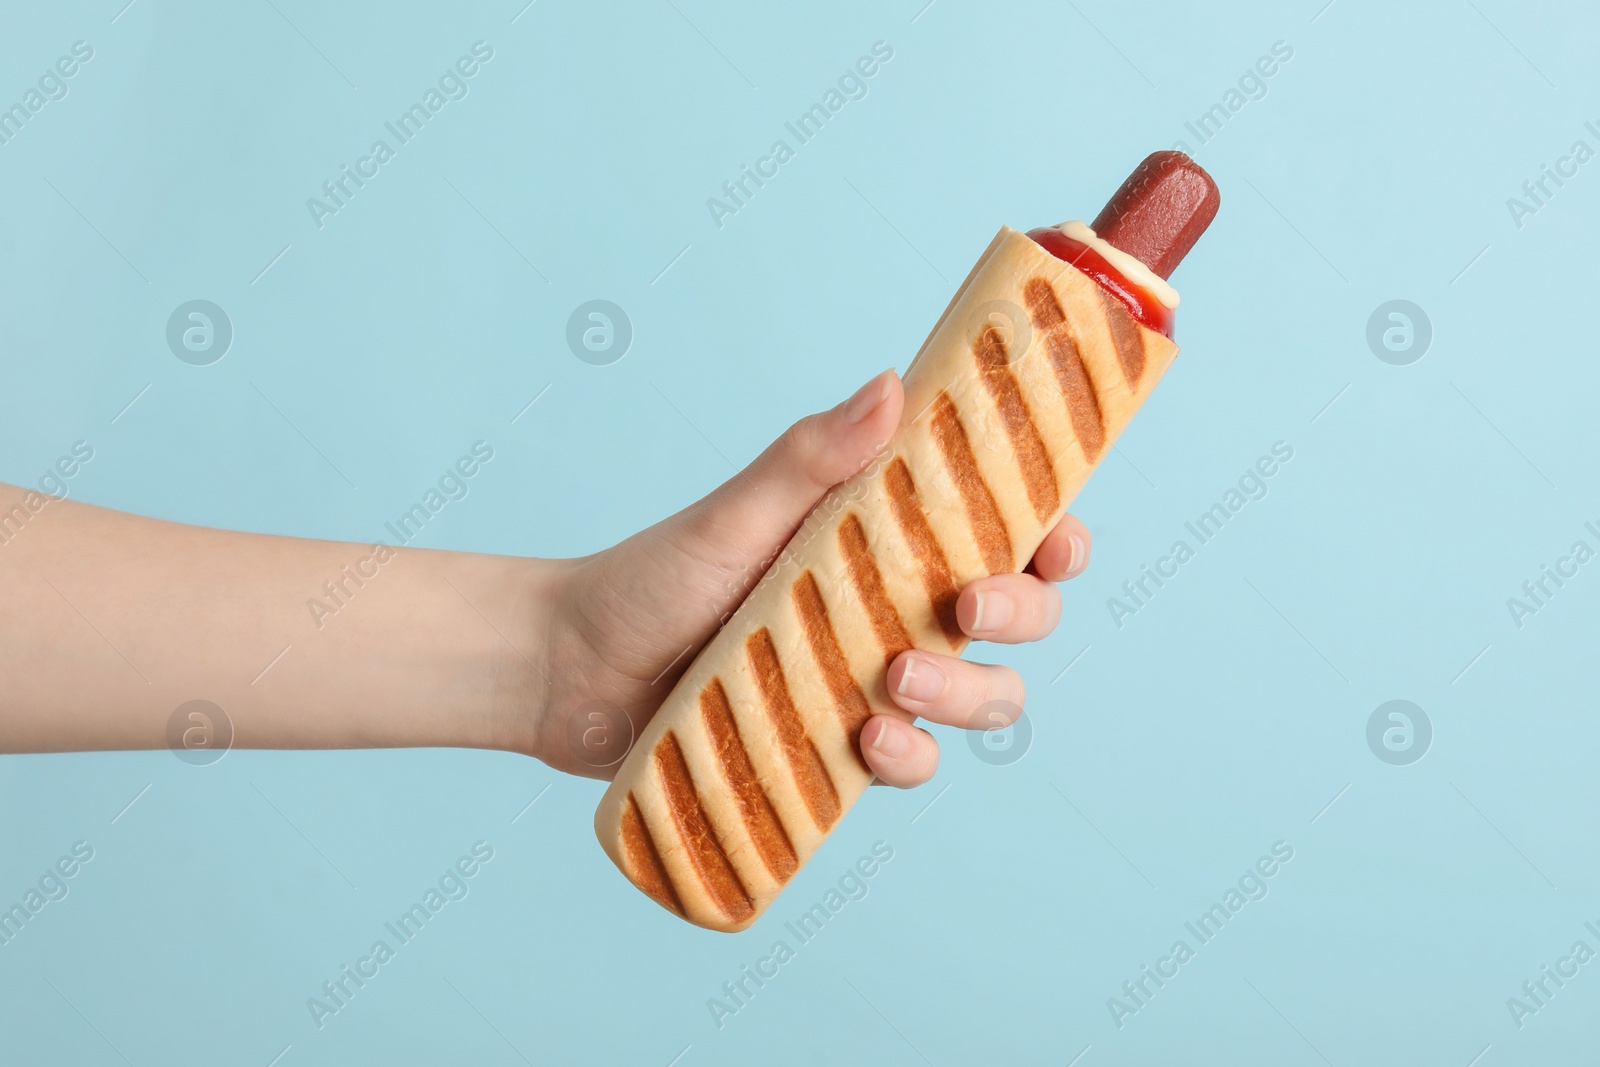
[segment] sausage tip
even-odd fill
[[[1220,192],[1210,175],[1185,153],[1169,149],[1148,155],[1120,186],[1091,225],[1096,234],[1120,250],[1137,258],[1162,279],[1168,278],[1213,220],[1220,205]]]

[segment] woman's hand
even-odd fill
[[[904,400],[898,377],[885,371],[839,406],[797,422],[743,471],[697,503],[605,551],[580,559],[550,560],[241,533],[177,524],[0,485],[0,673],[9,703],[0,752],[182,747],[191,744],[182,709],[197,698],[213,703],[230,727],[215,743],[258,749],[467,746],[522,751],[570,773],[607,778],[691,661],[746,596],[827,490],[870,464],[899,425]],[[1085,527],[1069,516],[1046,538],[1025,572],[980,578],[960,593],[957,622],[974,639],[1011,643],[1042,639],[1058,621],[1061,598],[1052,583],[1082,571],[1090,545]],[[1014,669],[913,650],[896,657],[886,678],[893,701],[911,715],[962,728],[992,728],[1020,712],[1024,686]],[[900,787],[925,783],[937,768],[938,747],[930,734],[892,715],[876,715],[861,729],[862,757],[880,780]]]
[[[557,565],[546,573],[538,609],[545,619],[547,659],[533,735],[516,744],[558,769],[592,777],[611,778],[627,745],[655,712],[694,657],[748,593],[826,491],[870,464],[899,425],[904,399],[898,376],[885,370],[837,407],[797,422],[741,472],[695,504],[601,553]],[[1024,573],[995,575],[972,582],[959,595],[956,619],[973,639],[1016,644],[1046,637],[1060,619],[1060,594],[1053,583],[1080,574],[1088,560],[1090,537],[1084,525],[1069,515],[1050,532]],[[1023,681],[1013,668],[914,650],[899,654],[888,671],[889,694],[898,706],[932,722],[972,729],[990,729],[1010,722],[1024,703]],[[862,757],[881,781],[905,788],[931,779],[938,765],[938,744],[928,732],[890,715],[874,715],[861,730]],[[1011,709],[1005,723],[994,721],[994,709]]]

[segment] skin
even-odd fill
[[[0,752],[27,752],[164,748],[174,708],[200,697],[224,708],[238,748],[480,747],[524,753],[568,773],[605,778],[614,774],[571,743],[573,720],[601,701],[626,710],[636,731],[655,713],[675,681],[829,488],[866,466],[894,432],[904,405],[899,379],[887,370],[833,409],[801,419],[736,476],[691,506],[602,552],[574,559],[551,560],[405,548],[380,564],[367,545],[215,530],[156,520],[0,485]],[[1057,582],[1080,573],[1088,561],[1089,532],[1069,515],[1048,535],[1025,572],[980,578],[960,592],[956,618],[976,640],[1017,643],[1045,638],[1061,616]],[[1023,706],[1024,684],[1013,669],[912,650],[897,656],[887,678],[892,698],[908,715],[955,727],[990,728],[998,724],[977,710],[992,700]],[[938,765],[938,744],[926,730],[890,715],[875,715],[861,731],[863,757],[881,782],[908,788],[930,780]],[[314,617],[307,598],[334,603],[322,583],[339,583],[338,611]],[[358,587],[341,567],[366,575]]]

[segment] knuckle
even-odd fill
[[[1018,673],[1009,667],[995,666],[989,669],[973,715],[975,728],[984,729],[1004,728],[1013,724],[1021,716],[1025,699],[1025,685]]]
[[[1040,581],[1036,583],[1037,594],[1035,598],[1037,621],[1036,634],[1041,638],[1049,634],[1059,623],[1063,608],[1063,600],[1060,589],[1053,583]]]
[[[807,416],[792,424],[783,432],[778,441],[778,450],[787,462],[803,462],[813,449],[814,431],[812,427],[813,416]]]
[[[824,489],[833,483],[827,476],[827,440],[823,432],[818,415],[809,415],[792,424],[780,438],[779,447],[785,462],[811,482]]]
[[[930,781],[936,774],[940,760],[940,751],[937,741],[927,731],[919,729],[917,732],[921,735],[920,747],[923,754],[918,763],[915,775],[915,784],[920,785]]]
[[[1019,711],[1026,700],[1026,685],[1020,673],[1009,667],[1004,669],[1007,673],[1010,684],[1010,691],[1015,705]]]
[[[953,702],[968,709],[973,716],[979,715],[987,702],[991,699],[991,688],[989,680],[984,676],[981,665],[965,664],[959,672],[960,683],[954,687]]]
[[[1003,729],[1012,725],[1017,721],[1021,713],[1021,706],[1004,699],[995,699],[986,702],[979,707],[973,719],[970,729],[986,731]]]

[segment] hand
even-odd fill
[[[582,736],[586,712],[609,705],[630,715],[635,736],[659,707],[689,663],[746,595],[827,490],[868,465],[898,427],[905,397],[892,369],[876,376],[840,406],[798,421],[742,472],[690,507],[598,554],[566,562],[552,574],[542,606],[547,620],[547,683],[529,749],[560,771],[609,779],[619,764],[602,767],[571,738]],[[1069,515],[1049,533],[1025,572],[980,578],[960,592],[957,621],[973,639],[1010,643],[1039,640],[1053,631],[1062,605],[1054,582],[1076,576],[1087,563],[1090,539],[1084,524]],[[984,730],[1000,725],[979,713],[992,700],[1021,712],[1025,686],[1011,667],[967,662],[955,657],[914,650],[899,654],[888,671],[889,694],[898,706],[931,722]],[[927,731],[889,715],[874,715],[861,730],[862,757],[882,782],[901,787],[920,785],[932,777],[938,765],[938,744]]]

